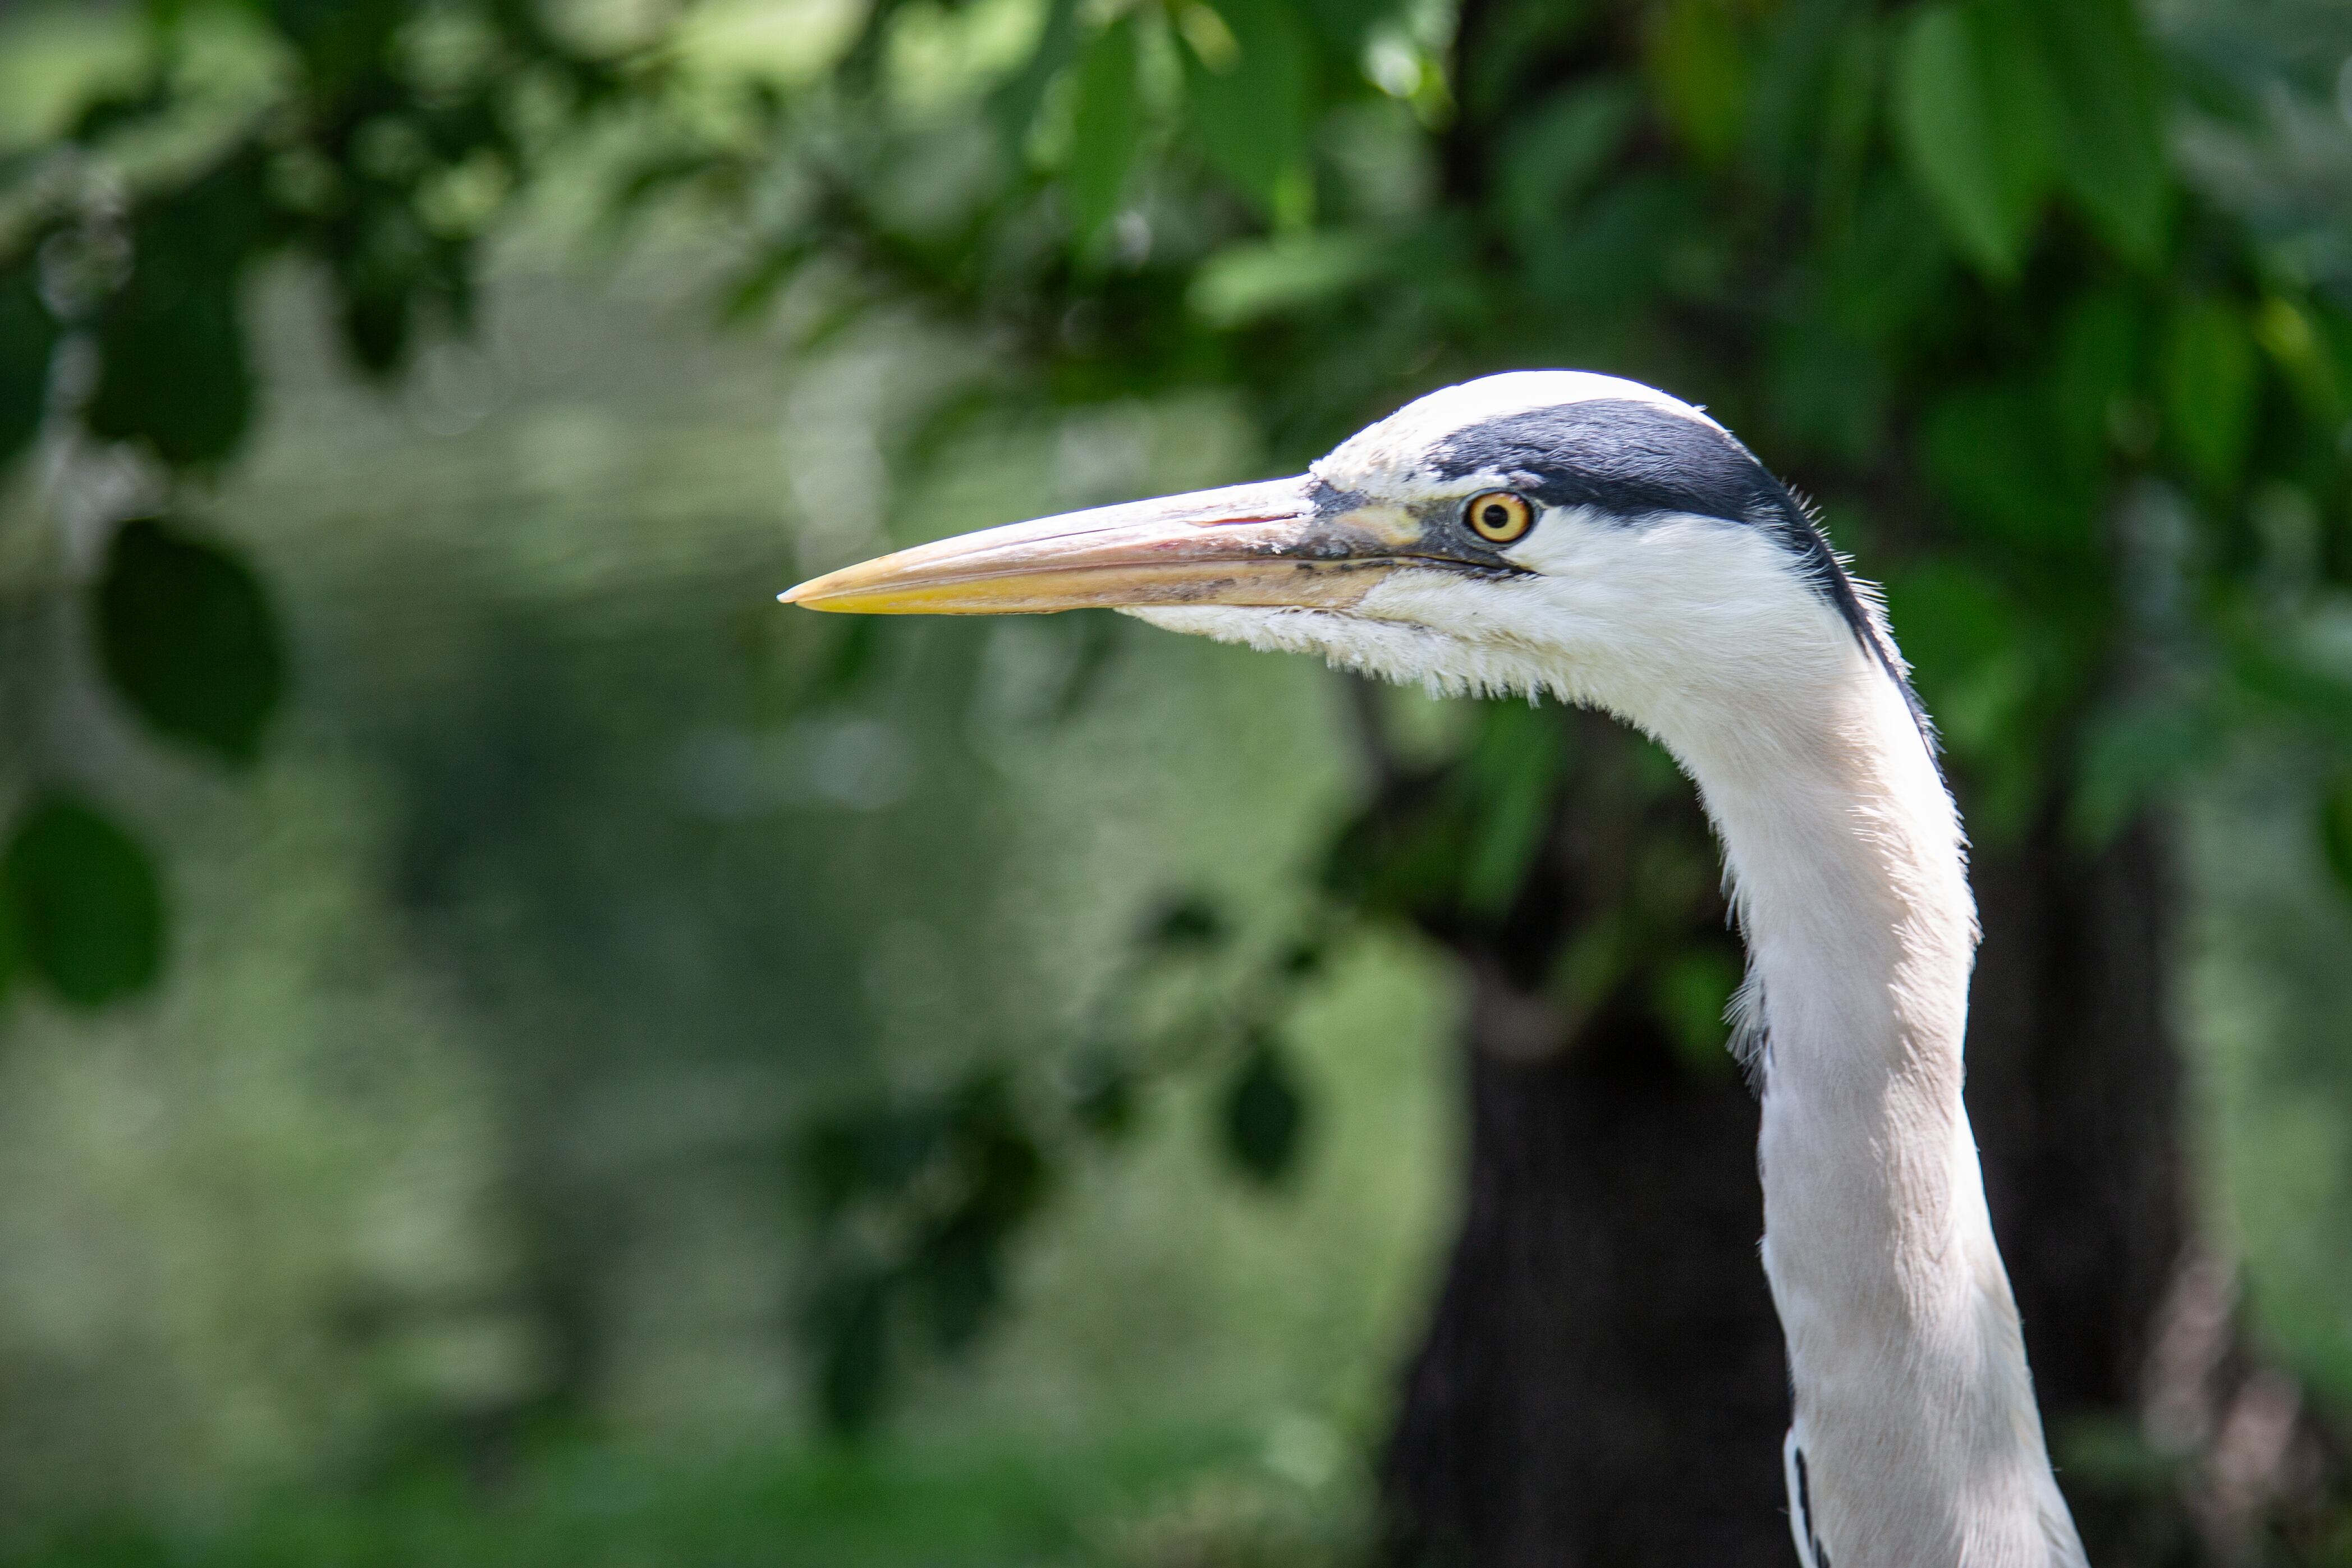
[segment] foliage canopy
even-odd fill
[[[2314,808],[2314,843],[2352,886],[2352,668],[2328,634],[2352,609],[2352,310],[2339,251],[2217,198],[2186,150],[2255,131],[2260,83],[2191,37],[2155,37],[2128,0],[1613,0],[889,1],[798,15],[774,59],[729,60],[716,5],[616,32],[584,9],[505,0],[150,0],[139,72],[0,160],[0,462],[131,454],[149,499],[115,517],[94,574],[52,549],[47,587],[90,631],[86,653],[19,637],[18,702],[41,705],[87,664],[155,734],[238,767],[258,755],[289,678],[265,584],[205,515],[207,478],[236,458],[263,406],[248,301],[257,268],[292,258],[324,277],[353,364],[397,377],[426,334],[469,331],[488,240],[550,170],[587,167],[614,223],[689,210],[730,237],[719,315],[788,319],[811,344],[870,311],[906,309],[967,328],[993,351],[899,458],[1007,409],[1220,386],[1245,398],[1286,465],[1429,386],[1507,365],[1576,364],[1635,375],[1706,404],[1818,502],[1831,532],[1882,579],[1983,842],[2059,818],[2084,847],[2110,837],[2245,723],[2286,731],[2342,779]],[[1600,780],[1573,724],[1497,705],[1460,755],[1431,769],[1391,762],[1392,802],[1337,833],[1322,912],[1212,1027],[1232,1075],[1227,1131],[1244,1168],[1276,1179],[1307,1126],[1279,1043],[1284,999],[1341,920],[1401,914],[1475,944],[1519,901],[1559,792],[1597,788],[1642,810],[1669,786],[1640,765]],[[921,1300],[942,1344],[968,1339],[994,1297],[998,1251],[1051,1191],[1042,1111],[984,1074],[929,1104],[861,1110],[809,1131],[803,1175],[825,1214],[869,1204],[911,1211],[900,1253],[848,1266],[816,1307],[835,1415],[854,1425],[878,1396],[882,1315]],[[131,834],[37,750],[17,755],[0,960],[79,1006],[131,994],[158,973],[164,934],[158,876]],[[1607,920],[1506,961],[1575,1011],[1629,996],[1706,1057],[1735,973],[1720,941],[1682,936],[1714,897],[1703,848],[1664,841]],[[1127,1040],[1087,1057],[1055,1116],[1115,1132],[1129,1079],[1156,1058]],[[1139,951],[1145,970],[1215,944],[1213,913],[1176,911]],[[630,127],[625,166],[593,153],[602,125]],[[839,667],[854,683],[864,646],[849,629]]]

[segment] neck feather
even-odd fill
[[[1962,1047],[1976,928],[1956,812],[1906,700],[1888,672],[1848,637],[1820,679],[1775,681],[1727,705],[1703,695],[1654,727],[1696,777],[1722,840],[1750,961],[1748,1002],[1760,1029],[1765,1264],[1789,1345],[1795,1410],[1789,1450],[1801,1550],[1845,1568],[1936,1563],[2079,1564],[2082,1553],[2049,1467],[2010,1287],[1992,1234],[1962,1096]]]

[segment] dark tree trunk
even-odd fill
[[[1757,1256],[1762,1209],[1756,1169],[1757,1106],[1725,1051],[1677,1037],[1656,1010],[1658,974],[1678,953],[1708,952],[1735,972],[1714,847],[1692,793],[1662,757],[1604,718],[1571,712],[1560,741],[1573,761],[1551,828],[1508,912],[1482,923],[1438,905],[1418,910],[1427,930],[1462,952],[1474,982],[1466,1063],[1471,1156],[1462,1228],[1427,1336],[1412,1366],[1383,1474],[1400,1558],[1481,1568],[1559,1568],[1564,1564],[1785,1565],[1791,1552],[1778,1476],[1789,1402],[1779,1329]],[[1625,932],[1612,978],[1578,1011],[1573,984],[1563,1003],[1559,955],[1576,950],[1581,931],[1608,926]],[[1407,820],[1422,803],[1411,783],[1394,783],[1376,812]]]
[[[1968,1095],[1996,1229],[2012,1276],[2046,1423],[2062,1431],[2085,1415],[2137,1416],[2156,1328],[2189,1233],[2179,1129],[2179,1064],[2168,1025],[2168,946],[2174,898],[2160,827],[2144,819],[2094,859],[2071,852],[2053,826],[2018,850],[1979,857],[1972,873],[1985,933],[1971,992]]]
[[[1506,994],[1480,997],[1469,1051],[1471,1160],[1464,1224],[1426,1339],[1413,1359],[1383,1477],[1402,1558],[1484,1568],[1792,1563],[1778,1458],[1788,1413],[1781,1342],[1756,1255],[1761,1208],[1754,1162],[1756,1108],[1738,1081],[1694,1073],[1638,1013],[1598,1018],[1556,1054],[1526,1062],[1523,1043],[1500,1026],[1529,1005]],[[1974,875],[1987,930],[1972,996],[1969,1097],[1998,1232],[2013,1275],[2043,1407],[2058,1436],[2089,1415],[2137,1423],[2147,1394],[2143,1382],[2188,1237],[2178,1116],[2179,1063],[2165,1024],[2165,949],[2170,898],[2159,829],[2143,822],[2095,858],[2070,852],[2054,833],[1979,861]],[[2181,1534],[2077,1496],[2086,1542],[2100,1568],[2158,1561],[2186,1545]],[[1482,993],[1506,984],[1474,958]]]
[[[1792,1558],[1780,1497],[1779,1435],[1787,1423],[1788,1399],[1779,1331],[1756,1254],[1762,1209],[1755,1173],[1756,1106],[1737,1079],[1697,1079],[1643,1022],[1630,1018],[1569,1051],[1521,1065],[1474,1046],[1468,1054],[1472,1152],[1464,1225],[1427,1337],[1413,1363],[1384,1475],[1410,1559],[1486,1568],[1559,1568],[1563,1564],[1786,1565]]]
[[[1424,1341],[1412,1359],[1382,1477],[1398,1557],[1480,1568],[1792,1563],[1778,1458],[1788,1407],[1780,1337],[1760,1273],[1755,1106],[1734,1076],[1710,1073],[1659,1016],[1658,973],[1618,973],[1606,1004],[1572,1016],[1557,1005],[1562,954],[1608,921],[1662,956],[1721,939],[1722,905],[1685,894],[1659,899],[1635,845],[1677,845],[1685,860],[1713,859],[1683,790],[1681,821],[1608,763],[1623,746],[1575,729],[1566,793],[1517,900],[1502,917],[1467,917],[1443,885],[1415,885],[1390,900],[1460,953],[1475,980],[1466,1071],[1471,1148],[1462,1228]],[[2160,820],[2143,820],[2095,854],[2070,843],[2055,799],[2040,831],[1979,854],[1973,874],[1986,932],[1973,984],[1968,1093],[1997,1235],[2009,1261],[2043,1411],[2092,1559],[2101,1568],[2144,1568],[2239,1552],[2256,1517],[2320,1468],[2315,1429],[2299,1417],[2293,1385],[2242,1353],[2226,1265],[2195,1247],[2179,1125],[2180,1066],[2168,1026],[2168,930],[2174,903]],[[1444,137],[1439,178],[1467,234],[1480,231],[1516,126],[1570,87],[1637,79],[1655,11],[1627,0],[1565,6],[1540,0],[1462,0],[1456,40],[1459,111]],[[1765,311],[1689,311],[1671,327],[1722,391],[1761,379]],[[2067,1465],[2070,1438],[2102,1423],[2186,1461],[2170,1482],[2143,1465],[2138,1495],[2092,1492],[2093,1467]],[[1406,860],[1447,798],[1444,781],[1402,779],[1382,762],[1385,787],[1363,830]],[[1809,489],[1870,496],[1885,519],[1930,517],[1892,439],[1875,473],[1826,473]],[[1673,174],[1685,157],[1645,120],[1612,156],[1612,175]],[[1758,260],[1756,299],[1790,280]],[[1748,237],[1762,250],[1780,242],[1775,219]]]

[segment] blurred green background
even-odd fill
[[[173,973],[157,995],[92,1022],[26,1005],[9,1023],[5,1485],[15,1504],[219,1504],[258,1481],[366,1468],[401,1440],[535,1403],[593,1343],[583,1419],[616,1437],[793,1451],[813,1426],[791,1315],[804,1223],[787,1179],[787,1134],[816,1107],[871,1083],[939,1084],[986,1050],[1058,1041],[1164,900],[1205,889],[1265,925],[1351,781],[1342,722],[1324,671],[1119,627],[1094,692],[1066,718],[1045,700],[1071,651],[1026,624],[895,627],[856,697],[776,717],[801,629],[773,601],[809,513],[866,507],[948,532],[1112,493],[1213,482],[1247,466],[1249,437],[1214,405],[1123,406],[941,460],[936,483],[901,496],[876,454],[895,404],[925,392],[921,340],[896,329],[817,357],[712,338],[669,258],[572,277],[522,258],[486,304],[493,353],[431,361],[403,399],[358,389],[328,358],[290,279],[267,307],[281,401],[220,504],[281,594],[299,689],[268,762],[234,784],[147,757],[94,702],[68,721],[94,764],[130,771],[174,898]],[[1179,1079],[1138,1108],[1137,1147],[1072,1169],[1062,1205],[1020,1256],[1010,1331],[924,1384],[907,1415],[904,1458],[775,1460],[719,1501],[779,1525],[838,1492],[845,1516],[943,1497],[982,1553],[1054,1550],[1096,1500],[1239,1460],[1247,1485],[1316,1490],[1349,1479],[1434,1243],[1446,1152],[1444,977],[1427,954],[1370,943],[1317,991],[1302,1030],[1319,1125],[1297,1189],[1264,1197],[1222,1168],[1203,1085]],[[675,1479],[625,1471],[656,1512]],[[556,1502],[554,1562],[585,1524]],[[1103,438],[1119,466],[1060,457]]]
[[[440,316],[433,266],[376,376],[353,366],[355,263],[285,245],[234,275],[257,403],[217,450],[77,425],[103,337],[57,300],[108,268],[126,190],[177,188],[248,117],[287,112],[285,28],[335,8],[17,4],[0,8],[0,138],[15,235],[39,230],[48,310],[69,324],[45,381],[46,431],[0,479],[8,792],[78,780],[145,846],[167,909],[160,975],[87,1009],[25,967],[0,1023],[0,1563],[1309,1563],[1350,1557],[1370,1536],[1370,1468],[1454,1215],[1460,979],[1442,948],[1391,927],[1348,927],[1284,1000],[1278,1148],[1253,1154],[1232,1058],[1163,1020],[1246,990],[1314,916],[1330,834],[1370,788],[1350,689],[1321,668],[1160,635],[1113,618],[845,627],[772,603],[793,580],[896,542],[1274,470],[1316,422],[1213,374],[1005,389],[989,370],[1013,341],[1093,327],[925,308],[859,283],[934,265],[879,234],[764,271],[761,226],[816,175],[763,165],[759,117],[871,47],[896,111],[937,133],[884,159],[900,212],[948,205],[988,138],[961,109],[1017,86],[1041,27],[1155,26],[1202,55],[1261,47],[1227,8],[906,3],[873,28],[858,3],[547,5],[562,48],[616,72],[599,116],[541,106],[530,182],[466,153],[420,201],[478,205]],[[2352,916],[2326,850],[2337,742],[2310,719],[2226,730],[2159,785],[2180,826],[2187,926],[2177,993],[2205,1230],[2240,1273],[2258,1342],[2320,1405],[2352,1410]],[[2320,286],[2347,268],[2352,20],[2331,7],[2168,1],[2147,13],[2158,43],[2248,89],[2254,110],[2167,121],[2180,164]],[[1007,1115],[1041,1168],[947,1319],[863,1372],[837,1316],[905,1216],[825,1206],[823,1138],[878,1105],[978,1103],[1095,1105],[1095,1121]],[[110,684],[84,604],[123,517],[187,514],[265,584],[286,679],[246,767],[226,770]],[[1372,274],[1358,228],[1323,226],[1284,162],[1259,183],[1211,145],[1237,188],[1175,296],[1206,335],[1316,303]],[[1414,140],[1450,113],[1448,6],[1383,12],[1317,143],[1365,223],[1424,204],[1434,174]],[[1185,223],[1085,161],[1123,98],[1062,82],[1027,147],[1071,191],[1083,263]],[[2271,563],[2305,551],[2292,616],[2319,664],[2345,668],[2352,597],[2293,498],[2274,501]],[[1389,693],[1374,699],[1416,756],[1456,757],[1479,723],[1472,708]],[[469,6],[396,7],[403,50],[465,49]],[[107,144],[84,106],[154,80],[172,101]],[[1082,1080],[1101,1045],[1174,1041],[1108,1091]],[[794,132],[870,163],[849,115]],[[827,1400],[877,1410],[856,1441],[827,1435]],[[1832,521],[1865,572],[1876,523]]]

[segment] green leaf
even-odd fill
[[[2143,333],[2141,313],[2135,298],[2120,289],[2084,292],[2069,310],[2061,330],[2052,386],[2055,429],[2063,438],[2072,468],[2094,477],[2102,466],[2110,443],[2109,411],[2141,382]]]
[[[1328,58],[1348,62],[1360,58],[1366,39],[1375,26],[1394,19],[1399,7],[1386,0],[1297,0],[1297,13],[1319,41]]]
[[[936,1103],[902,1106],[882,1102],[823,1118],[803,1129],[793,1142],[793,1159],[799,1180],[820,1218],[831,1221],[861,1198],[898,1195],[933,1163],[946,1131],[946,1118]]]
[[[1662,172],[1636,170],[1599,191],[1583,206],[1573,223],[1559,226],[1528,257],[1528,288],[1548,300],[1598,320],[1625,317],[1648,306],[1667,277],[1670,259],[1691,254],[1691,243],[1706,244],[1706,222],[1685,181]]]
[[[960,1089],[950,1109],[954,1156],[965,1186],[965,1211],[992,1229],[1006,1232],[1030,1216],[1044,1202],[1052,1183],[1053,1171],[1000,1070],[984,1068]]]
[[[1307,33],[1286,0],[1223,0],[1214,8],[1199,0],[1184,0],[1177,14],[1193,123],[1218,170],[1269,215],[1290,217],[1304,202],[1307,136],[1313,64]]]
[[[83,419],[92,434],[112,440],[145,440],[168,465],[182,466],[218,461],[236,447],[250,425],[255,380],[244,341],[239,294],[244,264],[263,242],[257,178],[237,163],[137,211],[131,226],[132,270],[129,279],[99,312],[97,339],[102,368]]]
[[[2162,397],[2173,437],[2195,478],[2210,491],[2226,491],[2234,486],[2242,470],[2252,429],[2257,368],[2252,342],[2242,313],[2230,301],[2210,297],[2191,297],[2179,301],[2169,322],[2160,370]]]
[[[915,1289],[936,1347],[946,1352],[963,1350],[974,1342],[997,1307],[1002,1294],[1001,1254],[1007,1227],[967,1208],[927,1233],[910,1261],[909,1282]]]
[[[1604,77],[1553,94],[1509,123],[1501,136],[1500,166],[1496,187],[1505,217],[1524,245],[1570,217],[1572,208],[1620,149],[1638,113],[1642,97],[1633,81]]]
[[[239,557],[227,549],[156,519],[127,521],[117,531],[95,593],[94,619],[101,663],[113,687],[160,733],[203,747],[233,763],[248,763],[257,755],[264,730],[284,696],[285,668],[277,623],[260,583]]]
[[[1894,80],[1895,126],[1911,176],[1956,242],[1979,270],[1999,282],[2014,279],[2053,171],[2056,95],[2020,2],[1967,0],[1927,6],[1916,14],[1898,47]]]
[[[268,0],[264,8],[279,31],[303,53],[313,75],[331,86],[339,86],[386,55],[406,8],[393,0]]]
[[[2319,838],[2326,864],[2334,877],[2339,891],[2352,900],[2352,774],[2343,774],[2332,782],[2325,791],[2319,803],[2317,824]]]
[[[58,326],[39,296],[34,262],[28,258],[0,270],[0,468],[29,444],[38,430],[46,408],[51,355],[58,336]]]
[[[1879,57],[1885,53],[1884,28],[1870,10],[1842,0],[1796,0],[1766,21],[1749,6],[1738,27],[1747,52],[1742,160],[1765,189],[1778,195],[1809,186],[1831,206],[1841,205],[1851,191],[1832,191],[1850,184],[1855,139],[1875,126]]]
[[[1305,1121],[1305,1103],[1295,1083],[1286,1056],[1271,1037],[1260,1036],[1227,1089],[1223,1110],[1223,1141],[1227,1152],[1245,1174],[1263,1184],[1277,1182],[1294,1167]]]
[[[1116,212],[1144,129],[1137,70],[1138,26],[1132,12],[1106,27],[1087,47],[1076,64],[1072,149],[1065,178],[1075,226],[1081,238],[1092,237]]]
[[[1076,47],[1078,0],[1053,0],[1029,59],[992,96],[990,108],[1010,148],[1016,156],[1022,152],[1049,89]]]
[[[2288,299],[2274,294],[2265,299],[2253,316],[2253,334],[2292,387],[2307,418],[2326,429],[2341,424],[2344,415],[2343,391],[2335,356],[2314,321],[2312,313]]]
[[[94,1009],[152,985],[161,968],[164,926],[163,899],[156,873],[140,845],[97,809],[69,795],[53,793],[37,801],[18,822],[0,865],[0,884],[15,921],[24,965],[66,1003]]]
[[[1140,937],[1141,945],[1149,952],[1160,954],[1213,952],[1223,945],[1232,933],[1224,911],[1208,896],[1196,893],[1174,899],[1152,914]]]
[[[1885,357],[1871,345],[1860,342],[1810,314],[1785,321],[1773,337],[1770,370],[1772,397],[1791,452],[1800,441],[1855,464],[1864,464],[1882,447],[1893,381]]]
[[[1751,69],[1749,44],[1734,26],[1730,6],[1722,0],[1669,0],[1654,12],[1644,59],[1666,118],[1703,163],[1721,163],[1737,146],[1746,113]]]
[[[2053,71],[2065,89],[2057,96],[2060,132],[2056,142],[2057,167],[2068,193],[2109,245],[2137,264],[2152,265],[2159,258],[2170,192],[2161,126],[2162,79],[2130,0],[2058,0],[2035,6]]]
[[[816,1298],[810,1328],[819,1345],[818,1399],[827,1427],[837,1435],[854,1436],[869,1430],[879,1415],[890,1384],[889,1332],[890,1281],[878,1274],[864,1273],[830,1281]]]
[[[1315,306],[1341,296],[1377,272],[1381,253],[1367,236],[1327,230],[1265,240],[1240,239],[1216,251],[1200,266],[1186,299],[1189,308],[1210,326],[1232,327]]]
[[[1922,442],[1928,473],[1960,512],[2001,543],[2082,557],[2095,545],[2095,493],[2069,481],[2079,479],[2054,460],[2053,432],[2042,410],[2023,392],[1999,384],[1958,388],[1935,403],[1923,423]]]

